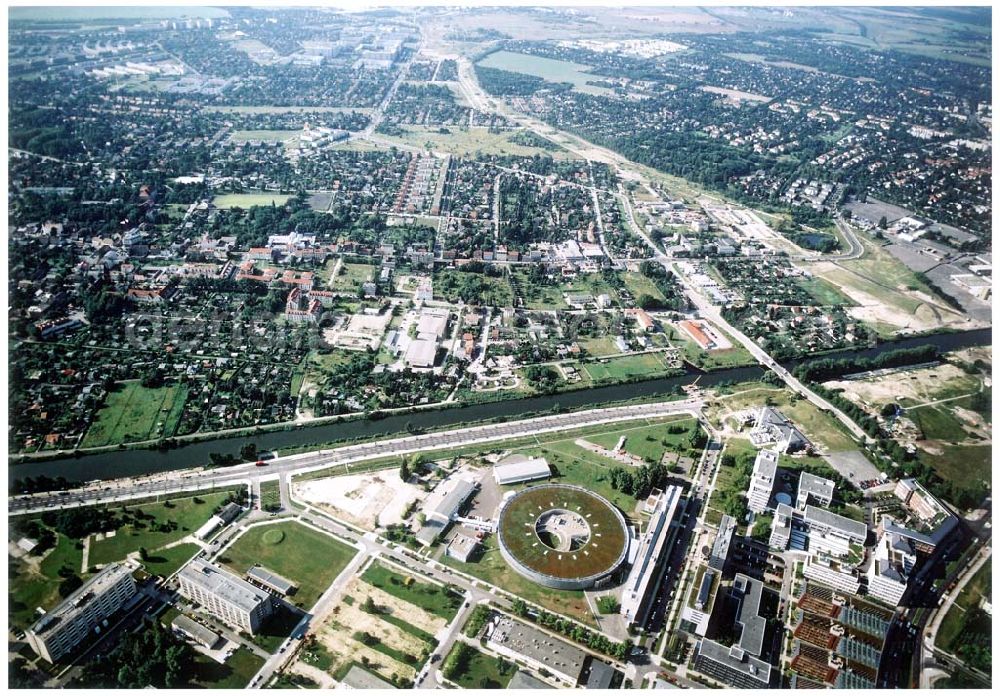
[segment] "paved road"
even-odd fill
[[[46,510],[119,501],[185,491],[205,490],[249,483],[264,477],[300,473],[363,461],[489,442],[602,424],[685,413],[696,416],[702,405],[701,399],[690,398],[676,401],[605,408],[484,425],[419,435],[395,438],[271,460],[266,467],[257,467],[252,463],[223,468],[186,470],[162,475],[97,483],[69,491],[14,496],[8,499],[9,514],[35,513]]]

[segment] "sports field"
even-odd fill
[[[231,141],[235,143],[258,142],[265,142],[270,143],[287,141],[298,135],[301,131],[291,130],[245,130],[241,131],[234,131],[231,136]]]
[[[187,386],[175,385],[156,388],[146,388],[137,381],[124,383],[115,391],[109,393],[95,421],[88,430],[80,447],[96,447],[172,436],[180,420],[187,396]]]
[[[326,589],[357,553],[357,549],[335,539],[329,535],[295,521],[289,521],[276,524],[265,524],[254,526],[238,538],[236,542],[222,553],[221,562],[241,576],[253,565],[259,564],[297,584],[299,589],[288,599],[297,606],[310,609]]]
[[[242,193],[238,194],[225,194],[217,196],[212,200],[216,207],[225,209],[232,208],[241,208],[246,209],[255,206],[284,205],[291,196],[287,194],[263,193]]]

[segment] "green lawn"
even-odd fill
[[[602,381],[616,382],[639,377],[652,377],[674,371],[674,368],[669,368],[658,353],[648,353],[607,359],[599,363],[587,363],[580,365],[596,384]]]
[[[937,644],[946,651],[954,653],[960,645],[967,612],[979,606],[981,601],[984,597],[989,601],[991,594],[991,562],[987,561],[968,582],[959,594],[943,620],[939,629],[936,640]]]
[[[241,689],[247,686],[252,678],[264,664],[264,660],[260,657],[246,648],[240,646],[223,665],[197,652],[190,685],[194,688],[219,689]]]
[[[265,481],[260,484],[260,493],[261,497],[260,504],[262,509],[269,511],[275,511],[281,508],[280,493],[280,483],[277,479],[272,481]]]
[[[136,381],[121,384],[116,391],[109,393],[93,424],[89,428],[81,444],[82,447],[96,447],[173,436],[187,398],[187,386],[175,385],[156,388],[146,388]]]
[[[62,600],[57,590],[62,579],[58,572],[64,565],[79,575],[81,570],[82,550],[75,547],[78,543],[58,533],[56,545],[42,560],[36,572],[27,562],[9,557],[9,619],[12,626],[22,629],[27,628],[37,617],[35,610],[39,607],[49,611]]]
[[[426,611],[449,621],[454,617],[463,601],[462,596],[446,592],[444,587],[432,583],[419,581],[412,577],[398,573],[379,563],[372,563],[361,576],[365,582]]]
[[[624,272],[622,276],[626,286],[636,300],[643,295],[648,295],[657,300],[661,301],[665,299],[662,293],[656,286],[651,279],[639,273],[633,272]]]
[[[458,126],[448,126],[443,133],[439,126],[420,126],[409,125],[401,127],[401,135],[391,135],[381,134],[380,138],[412,147],[422,148],[429,147],[435,151],[448,153],[462,157],[474,157],[481,154],[511,155],[521,157],[550,156],[554,159],[576,159],[575,155],[562,148],[547,149],[519,143],[513,139],[519,131],[494,131],[487,128],[470,128]],[[354,140],[336,145],[336,149],[365,149],[367,142]]]
[[[590,442],[609,449],[614,448],[623,434],[626,438],[624,449],[630,454],[641,457],[649,461],[659,461],[667,450],[688,453],[688,442],[691,436],[692,429],[696,422],[693,418],[682,418],[666,424],[660,424],[634,429],[621,433],[606,433],[586,438]],[[668,432],[670,425],[681,425],[685,428],[683,432],[674,434]]]
[[[146,515],[141,528],[134,525],[127,525],[118,529],[115,536],[98,541],[91,539],[89,561],[91,566],[122,560],[129,554],[144,546],[152,556],[159,556],[154,550],[185,537],[200,528],[213,514],[213,510],[227,498],[228,492],[215,492],[161,502],[127,506],[131,509],[140,510]],[[169,531],[157,531],[156,527],[169,521],[176,521],[176,529]],[[204,501],[196,504],[195,499]]]
[[[464,689],[505,689],[517,670],[513,664],[499,657],[489,655],[470,647],[469,656],[464,668],[450,676],[451,680]],[[452,651],[441,664],[446,665],[450,656],[457,649],[453,646]]]
[[[941,453],[932,455],[918,449],[918,457],[930,466],[943,478],[959,486],[988,488],[992,479],[992,447],[990,442],[978,445],[940,445]]]
[[[926,406],[906,410],[906,414],[923,433],[926,439],[953,442],[964,440],[966,435],[962,427],[962,423],[951,411],[949,403],[931,406]]]
[[[150,552],[148,558],[141,563],[150,574],[167,578],[198,553],[201,547],[193,543],[185,543],[170,548]]]
[[[298,584],[298,591],[288,599],[296,605],[306,609],[311,608],[336,577],[348,564],[357,552],[355,548],[337,540],[329,535],[294,521],[253,526],[223,553],[222,563],[241,576],[252,566],[259,563],[268,569]]]
[[[217,196],[213,199],[214,205],[219,208],[241,208],[246,209],[255,206],[284,205],[291,196],[286,194],[262,193],[242,193],[240,194],[225,194]]]
[[[360,288],[363,283],[373,278],[375,271],[375,266],[367,264],[349,263],[343,263],[339,274],[335,276],[332,275],[333,268],[331,267],[329,273],[329,288],[334,291],[355,292]],[[335,265],[337,261],[330,261],[330,263]]]
[[[812,277],[810,278],[799,278],[798,283],[822,305],[846,307],[857,305],[834,284],[819,277]]]

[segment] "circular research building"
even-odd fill
[[[604,498],[577,486],[549,484],[527,488],[507,498],[502,504],[499,515],[498,540],[503,558],[519,573],[539,584],[556,589],[574,590],[590,588],[616,571],[625,560],[628,548],[628,531],[623,514]]]

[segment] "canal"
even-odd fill
[[[600,407],[612,402],[644,397],[666,396],[697,379],[700,386],[713,386],[725,382],[738,382],[758,379],[764,374],[760,366],[746,366],[714,371],[706,373],[690,368],[682,375],[534,397],[469,405],[465,407],[394,415],[375,420],[358,418],[259,434],[254,436],[221,438],[185,444],[170,450],[122,450],[48,460],[29,460],[22,464],[8,466],[9,481],[19,477],[44,475],[53,478],[62,476],[71,481],[83,481],[140,475],[208,465],[211,453],[238,456],[243,444],[253,441],[261,451],[273,451],[352,439],[404,434],[408,430],[458,426],[501,417],[511,419],[550,410],[557,405],[566,411]],[[909,338],[884,343],[875,348],[824,355],[828,357],[858,356],[872,357],[887,351],[931,344],[943,352],[992,344],[992,329],[981,329],[966,332]],[[791,369],[798,362],[788,362],[784,366]]]

